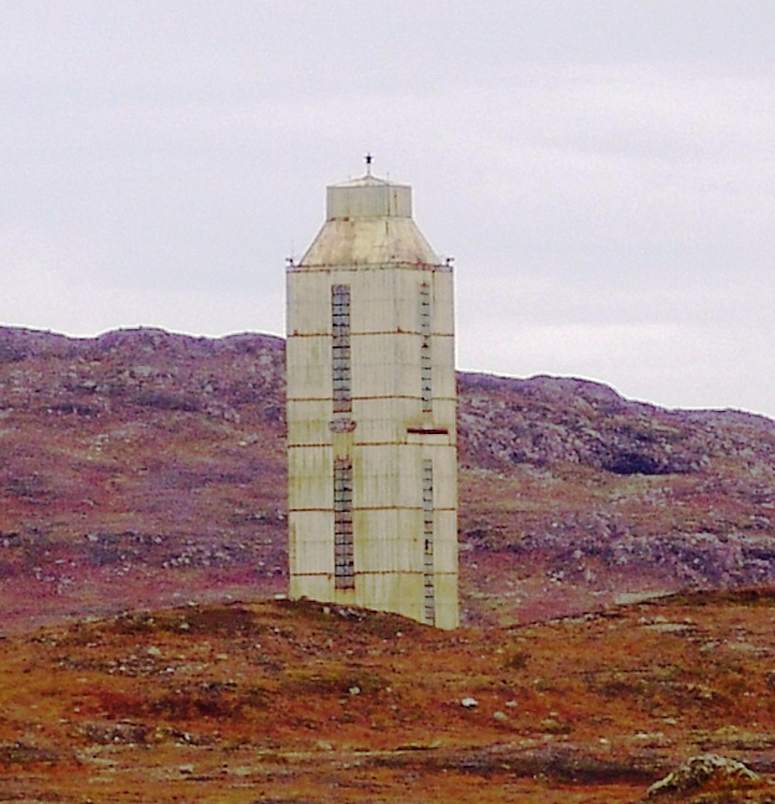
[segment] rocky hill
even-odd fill
[[[112,332],[93,339],[73,339],[45,332],[0,327],[0,629],[8,630],[53,618],[186,601],[269,595],[285,591],[284,342],[274,337],[246,334],[217,339],[195,338],[146,329]],[[721,588],[775,583],[775,421],[735,411],[673,411],[626,400],[604,385],[575,379],[536,377],[525,380],[464,373],[459,374],[461,458],[461,594],[467,623],[508,623],[596,609],[609,604],[691,587]]]

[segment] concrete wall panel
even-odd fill
[[[454,447],[439,446],[426,448],[425,455],[433,460],[434,468],[434,507],[444,509],[457,509],[457,480],[456,451]]]
[[[436,606],[436,626],[444,629],[456,628],[459,622],[458,601],[458,579],[457,574],[446,574],[436,573],[434,577],[435,598]]]
[[[354,450],[354,503],[356,507],[373,507],[390,508],[395,507],[400,479],[400,468],[397,462],[397,456],[401,448],[395,445],[384,445],[380,446],[361,446]]]
[[[441,334],[455,334],[454,308],[453,274],[450,272],[434,271],[433,276],[433,332]]]
[[[313,573],[320,572],[333,573],[334,567],[333,511],[302,511],[289,513],[289,528],[294,546],[292,562],[293,573]]]
[[[452,511],[435,511],[434,516],[434,572],[457,573],[458,561],[457,520],[456,513]]]
[[[453,337],[443,336],[433,336],[431,340],[433,389],[434,396],[445,398],[456,398],[457,393],[456,384],[454,342]]]
[[[405,538],[389,538],[378,534],[395,534],[395,514],[390,521],[385,521],[384,512],[357,512],[355,519],[362,527],[375,527],[375,531],[362,532],[355,544],[355,561],[357,573],[367,572],[374,573],[385,572],[385,567],[390,567],[390,573],[421,571],[421,545],[419,541]]]
[[[291,577],[289,593],[292,599],[298,599],[304,597],[314,600],[334,602],[335,598],[335,594],[333,576],[321,575],[296,575]]]
[[[286,349],[287,365],[293,369],[287,372],[287,396],[292,399],[304,399],[331,396],[332,380],[332,361],[331,338],[325,335],[302,337],[291,337],[287,340]]]
[[[332,418],[332,404],[330,400],[318,401],[313,400],[305,401],[295,401],[289,400],[287,404],[287,411],[288,445],[320,445],[330,443],[331,437],[330,422]]]
[[[332,450],[328,447],[308,447],[288,450],[289,474],[289,509],[332,509],[333,489],[333,467]]]
[[[437,398],[433,400],[433,422],[435,426],[447,428],[450,434],[456,433],[456,425],[457,405],[455,399],[441,399]]]
[[[288,272],[287,278],[286,323],[288,335],[311,333],[331,333],[331,313],[330,288],[332,283],[329,272]]]
[[[398,613],[416,620],[422,620],[423,610],[423,577],[421,573],[400,573],[391,575],[383,574],[365,574],[357,577],[357,600],[359,604],[369,608]]]
[[[350,284],[352,295],[352,328],[354,334],[367,333],[394,332],[396,328],[395,279],[396,272],[382,267],[372,267],[356,272],[343,272],[334,274],[341,282]]]

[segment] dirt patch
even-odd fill
[[[0,742],[0,767],[4,766],[25,765],[33,765],[42,763],[51,764],[59,761],[59,756],[53,750],[36,746],[22,742],[18,742],[4,743]]]
[[[654,780],[664,766],[664,762],[654,758],[617,760],[596,755],[580,748],[569,746],[528,749],[504,745],[467,750],[423,752],[405,751],[373,758],[371,762],[376,766],[399,767],[418,770],[453,770],[485,776],[499,775],[504,772],[523,777],[547,777],[556,781],[592,784],[613,783],[647,783]]]

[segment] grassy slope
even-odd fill
[[[633,801],[648,784],[690,754],[711,750],[741,758],[766,775],[775,773],[775,713],[772,708],[775,594],[757,592],[676,597],[582,617],[514,628],[468,629],[446,634],[389,615],[287,602],[187,607],[56,627],[0,641],[0,776],[5,796],[39,800],[205,801],[304,800],[454,800]],[[477,699],[475,708],[460,705],[466,696]]]

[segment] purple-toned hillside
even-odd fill
[[[159,330],[124,330],[87,340],[43,332],[0,327],[0,607],[4,630],[51,618],[191,600],[265,596],[285,591],[284,343],[281,339],[248,333],[214,340],[169,334]],[[581,380],[540,376],[524,380],[460,373],[461,567],[463,615],[470,622],[509,622],[583,610],[680,588],[771,584],[775,582],[775,421],[734,411],[670,411],[625,399],[606,386]]]

